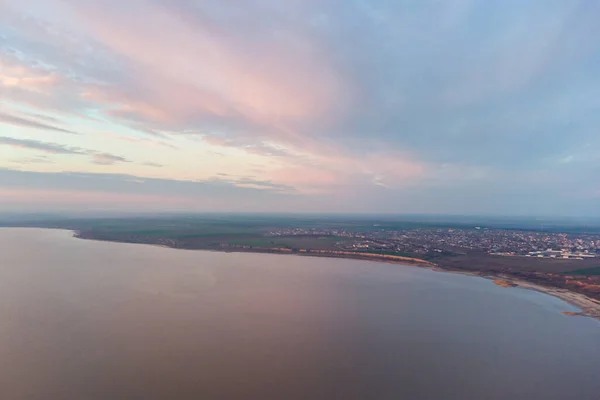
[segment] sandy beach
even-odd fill
[[[563,289],[544,286],[524,281],[514,280],[507,277],[501,277],[517,285],[517,287],[533,290],[551,295],[561,299],[581,309],[583,313],[577,314],[565,314],[568,315],[578,315],[591,317],[600,320],[600,302],[590,298],[582,294]]]

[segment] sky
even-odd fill
[[[592,0],[220,0],[0,0],[0,211],[184,211],[393,213],[600,216],[600,2]]]

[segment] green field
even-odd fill
[[[578,275],[595,276],[599,276],[600,274],[600,267],[591,267],[593,268],[579,269],[581,270],[570,271],[566,274],[571,275]]]
[[[276,236],[274,237],[253,237],[233,239],[227,240],[227,243],[234,245],[242,245],[267,248],[278,248],[328,250],[335,249],[335,244],[349,239],[342,237],[329,237],[331,236],[317,237],[291,236]]]

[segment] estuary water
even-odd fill
[[[176,250],[152,246],[79,240],[66,230],[0,229],[0,398],[8,400],[33,399],[461,399],[600,399],[600,322],[589,318],[563,316],[560,311],[577,311],[570,304],[544,294],[517,288],[501,288],[486,279],[432,271],[409,266],[354,260],[292,256]]]

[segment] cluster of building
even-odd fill
[[[351,231],[337,228],[333,229],[323,228],[290,228],[273,230],[270,234],[276,236],[313,235],[334,236],[346,239],[340,241],[337,246],[342,250],[372,250],[389,252],[414,253],[472,250],[501,255],[517,255],[535,257],[581,259],[595,257],[600,257],[600,234],[577,233],[579,234],[496,229],[490,229],[475,227],[468,229],[434,228],[421,228],[394,230],[374,226],[371,230]]]
[[[344,229],[336,228],[280,228],[278,229],[273,229],[267,232],[267,236],[327,236],[350,237],[361,237],[361,235],[358,235],[354,232],[348,231]]]
[[[599,255],[595,253],[596,252],[591,253],[587,250],[576,252],[571,251],[567,249],[556,250],[550,249],[540,251],[534,251],[527,253],[527,256],[533,257],[544,258],[550,258],[573,259],[577,259],[594,258]]]

